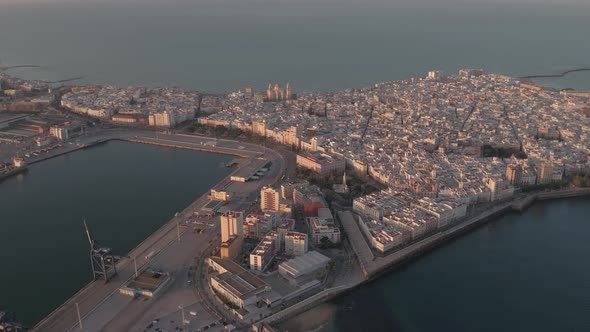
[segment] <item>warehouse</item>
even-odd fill
[[[308,281],[318,276],[322,276],[327,266],[330,259],[316,251],[311,251],[306,254],[287,261],[279,265],[279,274],[289,281],[290,284],[295,285]]]

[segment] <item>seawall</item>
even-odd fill
[[[325,294],[328,289],[316,295],[324,294],[318,297],[311,297],[303,301],[309,301],[287,312],[289,308],[268,317],[256,324],[276,324],[310,309],[319,304],[342,296],[364,285],[377,279],[387,273],[398,269],[427,253],[482,225],[510,212],[522,212],[538,201],[569,198],[575,197],[590,196],[590,188],[577,188],[548,192],[534,193],[516,201],[507,202],[485,211],[445,231],[434,234],[418,242],[399,250],[384,257],[375,257],[371,260],[360,264],[366,279],[355,284],[332,288],[331,294]],[[347,234],[358,260],[362,260],[356,252],[358,248],[363,246],[358,244],[355,246],[354,241],[360,238],[355,235]],[[362,241],[366,242],[360,233]]]
[[[578,197],[590,195],[590,188],[577,188],[571,189],[534,193],[516,201],[504,203],[500,205],[485,211],[476,216],[472,217],[449,229],[431,236],[421,241],[404,248],[387,256],[379,263],[370,267],[366,276],[368,280],[374,280],[384,273],[400,267],[418,257],[474,229],[483,224],[493,220],[498,217],[514,211],[522,212],[539,200],[540,201]],[[379,261],[378,257],[375,261]]]

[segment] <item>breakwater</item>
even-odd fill
[[[531,75],[517,77],[520,79],[525,79],[546,78],[558,78],[563,77],[571,73],[579,72],[590,71],[590,67],[586,67],[582,68],[578,68],[564,71],[558,74],[551,74]]]
[[[5,71],[10,69],[27,68],[38,68],[42,66],[38,65],[26,64],[24,65],[20,65],[4,66],[0,66],[0,71]]]

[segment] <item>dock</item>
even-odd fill
[[[83,322],[89,318],[89,324],[111,324],[110,320],[97,322],[94,314],[102,315],[102,304],[107,305],[114,295],[119,293],[121,287],[129,282],[135,276],[134,262],[131,256],[136,258],[138,269],[142,270],[153,259],[178,243],[178,226],[209,202],[209,192],[206,192],[187,207],[176,215],[133,249],[119,261],[116,266],[118,273],[106,284],[102,281],[90,282],[47,316],[33,327],[30,331],[72,331],[78,329],[77,305]],[[108,136],[95,137],[78,146],[73,146],[39,158],[36,162],[112,140],[118,140],[224,154],[235,155],[248,158],[240,160],[246,162],[254,157],[266,159],[273,162],[274,167],[263,181],[239,185],[245,196],[253,191],[257,191],[259,186],[275,183],[281,176],[285,169],[285,162],[280,154],[262,147],[246,143],[228,140],[216,140],[206,137],[187,136],[170,134],[152,136],[144,132],[138,132],[137,135],[114,133]],[[244,166],[241,162],[236,169],[217,184],[213,189],[222,190],[231,184],[230,177]],[[198,251],[182,251],[191,261]],[[210,245],[206,242],[195,242],[200,246]],[[205,145],[210,141],[217,141],[215,145]],[[189,231],[185,226],[180,236]],[[213,236],[213,232],[208,232],[206,236]],[[114,316],[107,319],[115,320]]]

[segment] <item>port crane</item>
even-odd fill
[[[84,221],[84,225],[87,237],[91,248],[90,253],[91,266],[93,275],[93,280],[104,279],[105,284],[106,283],[117,274],[116,265],[116,257],[112,253],[112,249],[106,246],[102,246],[94,239],[88,226],[85,219]]]

